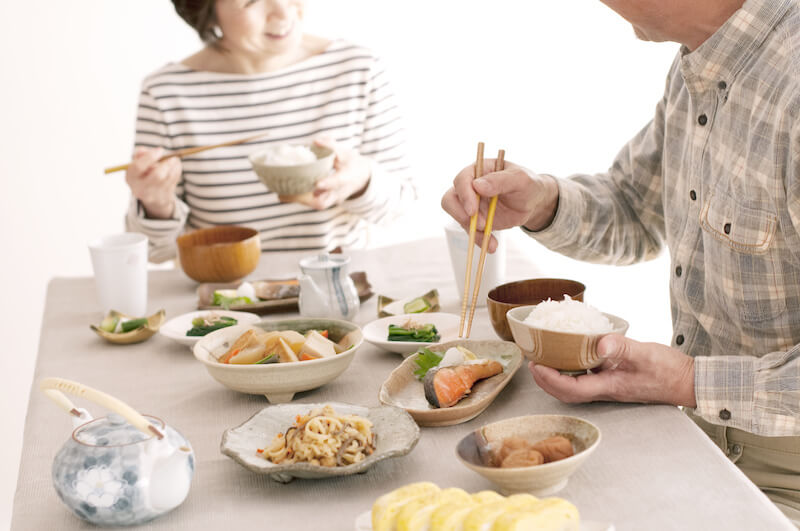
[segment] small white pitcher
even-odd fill
[[[302,273],[299,277],[300,288],[299,301],[299,310],[301,315],[307,317],[322,317],[352,320],[355,316],[359,308],[359,297],[353,281],[349,274],[350,258],[342,255],[324,253],[301,259],[299,263]]]

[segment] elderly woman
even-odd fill
[[[405,200],[416,195],[407,165],[397,107],[380,61],[368,50],[341,40],[331,40],[303,33],[303,0],[173,0],[177,13],[198,32],[206,47],[179,63],[169,63],[144,79],[138,111],[134,160],[125,177],[133,195],[126,219],[127,228],[149,236],[151,261],[162,261],[175,256],[174,239],[184,230],[220,225],[245,225],[260,231],[262,251],[293,250],[314,250],[365,246],[367,223],[389,220]],[[313,141],[331,147],[337,153],[333,172],[318,182],[313,193],[300,202],[283,203],[260,182],[248,162],[247,155],[271,143],[305,144]],[[199,153],[182,159],[175,157],[157,161],[166,152],[188,147],[220,143],[265,132],[263,139]]]

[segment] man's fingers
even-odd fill
[[[603,376],[594,374],[586,374],[576,377],[559,373],[556,369],[534,364],[530,362],[529,367],[535,381],[547,393],[566,403],[582,403],[605,398],[606,384],[602,383]]]

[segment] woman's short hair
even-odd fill
[[[215,6],[216,0],[171,0],[178,15],[198,33],[202,41],[209,43],[216,41],[218,37],[215,31],[216,21]]]

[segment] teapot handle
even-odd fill
[[[138,412],[120,400],[100,391],[76,382],[56,377],[50,377],[42,380],[39,387],[47,396],[63,409],[72,415],[79,416],[79,411],[74,405],[61,391],[85,398],[122,416],[132,425],[149,436],[154,435],[159,439],[163,439],[164,435],[161,431]]]

